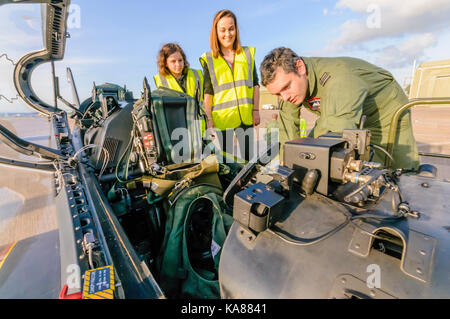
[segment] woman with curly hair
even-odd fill
[[[172,43],[168,43],[163,45],[159,52],[157,60],[158,68],[158,74],[154,76],[154,80],[157,87],[164,87],[181,92],[185,93],[190,96],[196,98],[198,102],[203,101],[203,78],[201,70],[195,70],[190,68],[184,52],[178,44]]]

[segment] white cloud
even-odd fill
[[[437,43],[437,39],[433,34],[429,33],[425,33],[409,37],[404,41],[395,46],[394,45],[388,46],[380,50],[375,62],[385,67],[390,68],[400,68],[406,65],[410,65],[414,60],[423,56],[425,49],[431,47]]]
[[[446,34],[450,34],[450,0],[412,0],[405,2],[386,0],[339,0],[334,8],[341,13],[350,13],[354,18],[346,20],[338,28],[338,35],[326,45],[321,54],[326,56],[340,54],[364,57],[370,61],[391,70],[403,70],[402,75],[406,74],[405,70],[411,68],[414,60],[436,59],[438,54],[439,42],[445,41]]]
[[[336,40],[332,41],[329,47],[336,49],[354,45],[369,41],[377,38],[394,37],[421,33],[440,30],[450,26],[450,1],[446,0],[412,0],[405,2],[386,0],[340,0],[335,7],[339,9],[349,9],[361,15],[361,19],[356,19],[348,20],[340,26],[341,34]],[[374,18],[379,18],[379,27],[374,27],[372,22]]]
[[[17,5],[7,5],[1,6],[0,15],[0,59],[0,93],[3,97],[0,100],[0,112],[24,112],[35,111],[26,105],[20,98],[15,100],[17,93],[14,86],[13,79],[14,65],[1,54],[6,53],[9,58],[16,62],[25,54],[31,51],[39,50],[43,48],[42,35],[40,27],[41,22],[40,13],[40,5],[33,5],[27,4]],[[73,56],[56,63],[56,75],[59,77],[61,94],[70,101],[71,91],[66,81],[66,66],[88,67],[99,64],[112,64],[122,62],[120,59],[110,57],[90,56]],[[43,101],[49,104],[54,104],[50,63],[45,63],[35,69],[30,80],[34,91]]]
[[[43,48],[42,36],[40,26],[41,17],[40,16],[40,4],[15,4],[13,5],[2,5],[0,12],[0,56],[6,53],[10,59],[16,62],[25,54],[31,51],[39,50]],[[0,94],[6,98],[0,98],[0,112],[23,112],[32,111],[21,99],[13,100],[17,95],[13,81],[13,74],[14,66],[4,56],[0,58]],[[6,101],[11,99],[13,103]]]
[[[22,18],[30,28],[36,31],[40,31],[41,24],[41,20],[39,18],[30,16],[22,16]]]
[[[2,5],[0,12],[0,47],[3,54],[5,50],[16,51],[20,55],[33,50],[38,50],[43,48],[42,34],[39,26],[41,21],[40,14],[40,6],[35,4],[18,4],[16,5]]]

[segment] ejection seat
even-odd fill
[[[133,143],[129,140],[135,124],[138,129],[141,140],[151,130],[154,135],[155,148],[154,152],[155,158],[147,162],[149,163],[155,162],[164,165],[183,162],[188,163],[201,161],[202,141],[199,106],[193,98],[183,93],[164,88],[158,88],[150,93],[150,88],[147,83],[144,87],[144,97],[134,103],[129,103],[125,108],[117,108],[117,112],[101,112],[106,114],[100,125],[89,128],[84,135],[84,145],[92,144],[100,146],[91,150],[91,165],[99,170],[104,165],[105,153],[101,150],[105,149],[109,155],[106,164],[107,169],[122,164],[121,160],[129,157]],[[143,148],[147,144],[143,140]],[[150,154],[145,154],[140,154],[145,156]]]
[[[183,93],[165,88],[159,88],[151,92],[151,109],[154,113],[154,118],[161,146],[161,151],[165,154],[161,154],[167,164],[186,162],[199,162],[202,150],[202,142],[201,123],[199,106],[195,99]]]

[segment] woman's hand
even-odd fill
[[[214,126],[212,118],[212,103],[213,95],[207,94],[205,92],[204,97],[204,104],[205,112],[207,117],[206,124],[206,130],[208,134],[211,138],[215,138],[215,133]]]
[[[213,122],[211,118],[207,119],[207,131],[211,137],[215,137],[215,131]]]
[[[259,105],[260,99],[260,89],[259,85],[256,85],[254,88],[254,93],[253,97],[254,101],[253,112],[253,122],[254,126],[258,126],[260,123]]]
[[[259,109],[254,109],[253,112],[253,124],[254,126],[258,126],[260,123],[260,118]]]

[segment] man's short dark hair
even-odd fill
[[[286,73],[297,72],[297,68],[296,64],[299,59],[301,59],[295,52],[288,48],[282,47],[274,49],[266,55],[263,61],[260,66],[262,85],[265,86],[273,81],[274,79],[277,67],[281,67]]]

